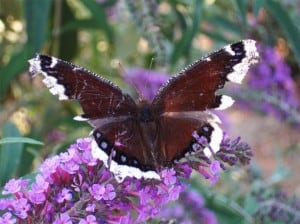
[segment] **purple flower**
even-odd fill
[[[89,203],[86,208],[86,211],[89,212],[94,212],[96,207],[97,206],[93,203]]]
[[[167,185],[174,185],[176,183],[177,179],[175,175],[176,175],[176,173],[174,169],[164,169],[161,173],[161,175],[163,179],[164,184]]]
[[[220,149],[215,155],[218,160],[218,161],[226,163],[230,165],[231,166],[233,166],[237,164],[243,165],[247,165],[249,164],[252,157],[253,157],[253,153],[247,143],[241,141],[241,138],[239,137],[233,140],[226,138],[226,134],[224,132],[223,138]],[[220,163],[221,169],[225,167],[223,163]]]
[[[57,195],[57,202],[59,203],[63,203],[67,201],[70,201],[72,199],[72,195],[71,190],[67,189],[68,188],[63,188],[61,192]]]
[[[20,192],[23,187],[26,187],[27,183],[29,182],[21,179],[15,180],[17,179],[12,179],[7,183],[5,184],[4,189],[2,192],[2,194],[6,195],[7,194],[14,194]]]
[[[122,224],[133,223],[133,219],[132,221],[131,216],[129,213],[125,214],[127,215],[121,216],[119,221],[121,221],[118,223]]]
[[[197,191],[188,189],[182,192],[180,198],[169,206],[164,208],[159,212],[158,216],[162,218],[166,221],[169,220],[175,220],[179,223],[198,223],[217,224],[217,219],[213,212],[205,208],[205,202],[202,196]]]
[[[78,163],[74,162],[76,161],[70,160],[72,161],[69,161],[61,166],[63,170],[64,170],[68,173],[70,174],[74,174],[79,170],[79,166]]]
[[[26,198],[22,198],[18,199],[13,202],[14,212],[19,218],[24,219],[28,216],[28,213],[27,213],[30,209],[31,207]]]
[[[168,75],[154,71],[150,70],[146,70],[142,68],[134,68],[130,70],[125,74],[125,81],[129,84],[135,86],[139,94],[147,100],[151,101],[157,93],[159,89],[170,77]]]
[[[54,156],[54,157],[46,159],[41,165],[40,168],[39,168],[44,178],[49,182],[49,180],[52,180],[51,175],[55,173],[56,173],[56,171],[59,166],[59,156]]]
[[[216,217],[214,213],[211,211],[207,209],[203,209],[202,212],[201,223],[213,224],[217,224],[218,222]]]
[[[69,215],[65,213],[62,214],[58,217],[60,218],[55,219],[54,223],[52,224],[72,224],[72,223],[71,219]]]
[[[102,199],[105,192],[105,187],[102,185],[98,184],[94,184],[90,187],[89,191],[92,196],[97,200],[101,200]]]
[[[173,201],[177,200],[179,197],[179,196],[183,189],[183,187],[179,185],[178,185],[171,187],[168,191],[168,200]]]
[[[0,223],[3,224],[14,224],[16,223],[16,219],[12,217],[12,214],[8,212],[4,213],[0,218]]]
[[[185,162],[185,163],[176,164],[176,170],[178,174],[184,178],[189,179],[192,172],[192,168],[189,163]]]
[[[13,204],[15,200],[11,198],[4,198],[0,199],[0,210],[5,210],[9,208]]]
[[[88,215],[84,220],[80,220],[79,224],[98,224],[98,223],[95,216],[93,215]]]
[[[39,204],[43,204],[45,202],[46,198],[44,193],[43,192],[39,192],[31,190],[28,193],[28,198],[30,201],[31,202],[38,205]]]
[[[211,181],[211,185],[214,185],[218,180],[220,173],[222,169],[221,170],[220,162],[217,160],[213,161],[210,165],[210,169],[211,177],[210,176]]]
[[[35,177],[36,182],[31,185],[32,190],[34,190],[36,192],[45,192],[47,191],[49,187],[49,183],[46,181],[45,180],[43,176],[39,174]]]
[[[81,158],[83,162],[87,164],[89,166],[95,166],[97,163],[97,159],[94,158],[91,153],[88,152],[90,151],[84,151],[82,154],[82,158]]]
[[[207,138],[206,140],[205,136],[199,136],[197,132],[195,130],[192,135],[199,144],[203,146],[206,146],[208,143]]]
[[[140,204],[143,205],[147,204],[152,198],[153,200],[153,198],[157,193],[157,189],[158,191],[157,187],[153,186],[147,186],[142,189],[141,190],[141,194],[139,196],[140,200]]]
[[[116,196],[115,190],[113,185],[111,184],[107,184],[105,187],[105,192],[103,196],[103,199],[106,200],[113,200]]]

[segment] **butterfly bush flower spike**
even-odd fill
[[[242,90],[238,88],[233,89],[237,96],[242,96],[242,101],[238,104],[249,109],[249,106],[255,109],[258,109],[268,114],[271,114],[280,120],[286,121],[300,128],[300,109],[299,98],[297,98],[297,92],[291,74],[291,69],[280,54],[276,48],[265,46],[259,46],[259,50],[261,53],[261,63],[251,69],[250,68],[247,84],[250,91],[244,95]]]
[[[300,223],[300,213],[299,215],[300,207],[300,199],[294,196],[288,196],[288,194],[282,190],[278,189],[274,190],[275,189],[258,188],[253,194],[257,204],[256,209],[254,212],[255,221],[258,223],[284,223],[295,224]]]
[[[160,210],[158,216],[160,220],[167,221],[175,220],[179,223],[199,223],[214,224],[218,224],[217,219],[214,213],[205,207],[205,202],[203,198],[199,193],[194,190],[186,189],[181,194],[179,200],[172,203],[168,206],[166,206]]]

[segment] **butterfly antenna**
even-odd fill
[[[155,60],[154,56],[153,58],[152,56],[148,70],[150,70],[148,71],[152,70]],[[146,78],[145,87],[150,87],[151,85],[150,80],[151,80],[149,77],[147,80]],[[148,75],[150,75],[149,73]]]
[[[151,86],[151,78],[147,78],[144,80],[143,87],[147,92],[147,88],[148,90]],[[150,76],[151,75],[150,70],[152,70],[152,68],[154,64],[155,60],[154,57],[152,57],[150,63],[149,68],[148,66],[148,70],[145,70],[147,76]],[[142,98],[145,99],[145,98],[146,97]]]
[[[123,80],[126,80],[130,85],[131,86],[133,87],[136,94],[138,98],[139,103],[140,102],[143,101],[144,98],[142,93],[139,90],[128,74],[120,62],[119,63],[119,74]]]
[[[152,57],[151,60],[149,68],[149,70],[151,70],[153,66],[155,59],[156,58]]]

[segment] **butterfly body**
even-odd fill
[[[75,117],[76,120],[87,121],[93,128],[92,154],[96,158],[100,158],[115,176],[118,181],[122,181],[125,177],[131,177],[151,179],[160,179],[159,172],[162,168],[169,167],[179,160],[198,151],[208,157],[219,149],[222,137],[222,131],[219,127],[220,120],[208,110],[215,109],[225,109],[233,104],[232,97],[215,93],[224,86],[227,81],[240,83],[251,65],[257,62],[258,54],[253,40],[243,40],[227,46],[195,62],[170,79],[158,92],[151,103],[143,100],[136,103],[128,94],[123,93],[121,89],[107,80],[85,69],[62,60],[46,55],[38,55],[30,61],[30,72],[32,76],[41,73],[44,77],[43,81],[53,94],[58,96],[60,100],[74,99],[79,102],[83,111],[83,115]],[[209,147],[201,147],[193,136],[194,132],[207,140]]]

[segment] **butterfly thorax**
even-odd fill
[[[154,121],[153,112],[149,103],[145,102],[143,102],[139,109],[138,116],[138,120],[141,122],[145,122],[145,123],[149,122],[153,122]]]
[[[157,161],[158,157],[157,152],[159,147],[158,144],[158,134],[159,136],[158,129],[158,120],[156,116],[155,118],[155,113],[153,110],[153,108],[149,102],[145,100],[144,100],[138,104],[138,119],[137,119],[139,124],[141,137],[143,139],[144,147],[148,149],[148,154],[150,151],[151,157],[150,159],[149,157],[149,153],[145,158],[152,162],[157,169],[158,167]]]

